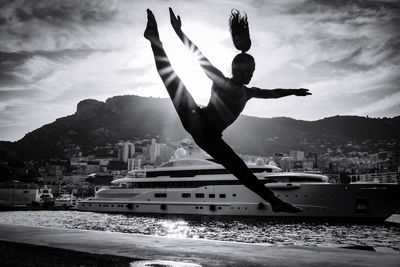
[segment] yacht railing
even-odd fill
[[[351,182],[354,183],[372,182],[375,183],[398,183],[399,179],[398,180],[399,173],[395,172],[385,172],[383,173],[372,173],[364,174],[350,175]]]

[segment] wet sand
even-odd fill
[[[6,267],[7,266],[36,266],[51,267],[56,266],[60,267],[65,266],[109,266],[124,267],[129,266],[130,263],[137,259],[127,257],[99,254],[95,254],[64,249],[42,246],[19,243],[4,241],[0,241],[0,266]]]

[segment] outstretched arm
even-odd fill
[[[311,95],[311,94],[308,89],[303,88],[297,89],[279,89],[281,88],[275,89],[261,89],[256,87],[252,87],[249,91],[250,91],[250,98],[278,98],[292,95],[299,96],[304,96]]]
[[[171,24],[176,33],[186,47],[198,57],[200,65],[203,69],[205,73],[212,81],[217,83],[224,80],[225,78],[222,72],[212,65],[210,61],[205,57],[197,46],[186,36],[181,29],[181,20],[180,15],[176,17],[172,9],[169,8]]]

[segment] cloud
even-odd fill
[[[75,113],[76,103],[85,98],[103,100],[114,95],[131,94],[159,97],[168,97],[156,71],[151,50],[143,35],[146,19],[146,8],[152,9],[156,16],[165,48],[175,68],[198,102],[206,105],[210,87],[208,80],[197,82],[199,76],[205,76],[197,66],[187,65],[179,66],[179,58],[185,55],[184,48],[169,25],[168,6],[172,6],[182,18],[184,30],[216,67],[229,76],[231,60],[237,52],[231,42],[227,21],[231,8],[247,11],[253,44],[250,52],[256,59],[256,70],[252,85],[264,88],[289,88],[306,87],[312,90],[313,96],[304,98],[292,97],[275,100],[252,100],[245,109],[244,114],[266,117],[290,116],[300,119],[315,119],[340,114],[355,114],[375,116],[388,116],[399,115],[398,86],[400,36],[397,32],[400,4],[395,1],[300,1],[295,0],[275,1],[189,1],[179,0],[171,2],[158,0],[142,1],[128,1],[91,0],[87,1],[57,0],[35,1],[1,1],[0,6],[0,120],[0,127],[13,127],[12,132],[49,123],[59,117]]]
[[[289,87],[287,88],[306,87],[311,89],[313,96],[304,99],[288,98],[271,101],[254,101],[245,109],[246,114],[266,116],[290,116],[300,119],[317,119],[338,114],[354,114],[365,115],[364,110],[369,110],[374,117],[383,114],[393,116],[398,115],[400,111],[392,107],[399,107],[400,101],[392,92],[398,90],[399,78],[399,45],[400,37],[395,26],[399,21],[400,4],[396,2],[360,1],[286,1],[282,4],[273,6],[259,4],[253,14],[249,14],[249,18],[257,17],[250,26],[255,45],[250,52],[256,55],[257,66],[254,81],[260,88]],[[380,102],[379,108],[371,108],[376,100],[389,95],[393,100]],[[264,15],[256,17],[256,13]],[[290,107],[297,107],[296,111]]]
[[[3,3],[0,13],[0,31],[1,38],[0,45],[3,51],[11,52],[28,51],[56,51],[68,49],[85,49],[96,45],[96,30],[99,24],[106,23],[111,21],[116,12],[116,1],[73,1],[69,0],[63,1],[41,0],[43,1],[7,1]]]
[[[0,11],[0,78],[0,106],[2,110],[0,117],[0,128],[16,126],[18,130],[33,122],[36,127],[48,123],[59,117],[73,113],[78,102],[85,98],[97,98],[101,100],[131,89],[136,87],[134,74],[143,71],[140,64],[135,64],[136,59],[140,60],[141,43],[136,40],[142,36],[135,24],[135,13],[130,16],[121,15],[124,8],[118,1],[2,1]],[[135,10],[135,2],[126,2],[129,6],[128,10]]]
[[[389,95],[386,95],[383,99],[377,100],[372,103],[368,103],[367,105],[355,108],[353,112],[353,114],[363,114],[361,115],[377,114],[378,112],[385,111],[394,107],[398,108],[399,106],[400,108],[400,91]]]

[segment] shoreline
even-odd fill
[[[131,234],[47,228],[43,227],[20,226],[0,224],[0,253],[8,256],[0,258],[0,266],[127,266],[131,263],[139,264],[143,261],[173,261],[179,264],[195,264],[202,266],[321,266],[334,266],[353,265],[356,261],[358,266],[397,266],[400,262],[400,253],[386,250],[363,250],[359,248],[330,248],[299,246],[272,247],[256,244],[186,239],[180,238],[142,236]],[[169,266],[154,263],[146,266]],[[171,264],[170,266],[183,266]]]

